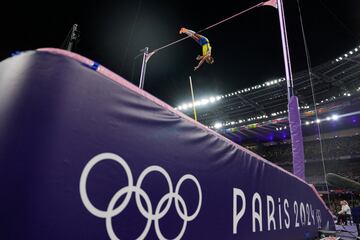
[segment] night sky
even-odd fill
[[[0,17],[2,23],[0,53],[0,59],[5,59],[17,50],[23,51],[44,47],[60,47],[74,22],[79,24],[81,35],[80,41],[75,51],[98,62],[138,86],[141,58],[134,59],[141,49],[148,46],[151,50],[162,46],[180,38],[179,31],[180,27],[185,27],[196,31],[204,28],[260,2],[255,0],[219,1],[197,1],[176,1],[172,0],[144,1],[138,0],[126,1],[116,0],[107,1],[49,1],[45,4],[31,1],[20,4],[14,1],[12,5],[2,6],[3,13]],[[192,76],[196,97],[200,98],[225,93],[276,78],[284,77],[284,71],[278,15],[276,9],[269,7],[261,7],[247,13],[202,33],[209,38],[215,63],[212,65],[204,64],[197,72],[192,71],[197,62],[194,58],[201,53],[201,48],[191,38],[159,52],[149,60],[145,84],[145,90],[173,106],[189,101],[190,95],[188,76]],[[360,0],[300,0],[304,24],[312,65],[314,66],[333,59],[360,44]],[[285,0],[284,3],[293,71],[298,72],[307,68],[296,0]]]

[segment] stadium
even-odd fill
[[[225,1],[204,3],[167,1],[120,1],[108,0],[100,3],[93,1],[63,2],[55,7],[31,2],[24,5],[4,8],[12,14],[17,7],[16,20],[3,25],[7,36],[0,48],[0,190],[2,224],[0,239],[95,239],[144,239],[307,240],[360,240],[360,53],[359,36],[355,30],[359,27],[358,1],[352,0],[340,4],[325,0],[303,1],[263,0]],[[0,15],[4,23],[11,17]]]

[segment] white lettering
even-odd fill
[[[306,203],[306,207],[307,219],[307,225],[310,226],[311,226],[310,217],[310,208],[308,203]]]
[[[252,219],[252,231],[255,232],[256,232],[256,221],[257,221],[259,225],[259,229],[261,233],[263,229],[262,226],[262,209],[261,198],[258,192],[254,193],[252,200],[252,212],[253,210]],[[258,204],[259,212],[256,212],[256,205],[255,207],[256,201]]]
[[[246,206],[246,200],[244,192],[242,190],[235,188],[233,188],[233,234],[237,234],[237,226],[239,221],[243,216],[245,212]],[[239,196],[241,198],[242,206],[239,212],[238,211],[238,202],[237,200]]]
[[[285,221],[285,226],[288,230],[290,226],[290,217],[288,212],[289,204],[288,200],[286,198],[284,201],[284,211],[286,216]]]
[[[315,225],[315,214],[313,208],[312,210],[312,205],[310,205],[310,208],[311,216],[313,220],[313,225]]]
[[[322,219],[321,218],[321,214],[320,210],[317,209],[316,212],[316,216],[317,220],[318,228],[321,228],[321,223]]]
[[[278,205],[279,219],[279,228],[282,229],[282,213],[281,204],[281,200],[282,199],[278,198]]]
[[[302,226],[304,226],[306,223],[306,216],[304,204],[301,202],[300,205],[300,218]]]
[[[294,201],[293,208],[294,208],[295,220],[295,228],[300,226],[299,221],[298,223],[299,212],[298,205],[297,201]]]
[[[271,222],[275,231],[276,229],[276,224],[274,216],[275,210],[275,206],[273,198],[271,196],[267,195],[267,221],[268,231],[272,230],[271,229]],[[271,211],[270,209],[271,207]]]
[[[261,195],[257,192],[253,193],[253,195],[246,196],[244,191],[237,188],[233,188],[233,234],[236,234],[243,229],[240,225],[247,226],[244,222],[244,215],[248,216],[252,218],[252,233],[264,232],[263,225],[267,226],[267,231],[271,231],[291,229],[295,230],[296,228],[310,226],[316,226],[320,228],[322,225],[322,220],[321,211],[318,209],[313,209],[313,205],[308,202],[301,202],[291,199],[290,201],[282,196],[276,197],[269,195]],[[249,206],[250,202],[250,197],[251,197],[251,206]],[[289,209],[293,207],[293,212]],[[264,201],[266,196],[266,202]]]

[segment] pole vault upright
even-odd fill
[[[284,58],[285,72],[287,85],[288,107],[288,116],[291,136],[292,144],[293,168],[293,174],[304,180],[305,180],[304,150],[303,143],[303,138],[302,134],[300,114],[299,109],[298,98],[294,95],[293,86],[293,78],[292,74],[288,43],[287,36],[285,20],[283,4],[282,0],[277,0],[277,6],[279,17],[281,33],[283,52]]]
[[[146,72],[146,67],[148,59],[148,52],[149,48],[147,47],[146,47],[142,50],[143,52],[143,56],[141,72],[140,76],[139,87],[141,89],[143,89],[144,85],[145,76]]]

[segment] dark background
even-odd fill
[[[197,31],[256,4],[260,2],[255,0],[219,1],[176,1],[170,0],[138,1],[50,1],[43,3],[30,1],[21,3],[15,1],[2,7],[3,14],[0,14],[2,25],[0,52],[0,59],[5,59],[17,50],[24,51],[44,47],[60,47],[74,22],[80,25],[81,38],[75,51],[98,62],[138,86],[141,58],[134,60],[140,49],[148,46],[151,50],[162,46],[180,38],[178,32],[180,27],[186,27]],[[201,52],[201,48],[193,40],[188,39],[159,52],[149,61],[145,83],[145,89],[155,96],[174,106],[190,100],[190,93],[188,76],[192,74],[195,93],[198,98],[225,93],[276,78],[284,76],[283,60],[278,15],[277,10],[270,7],[260,7],[202,33],[209,39],[213,49],[214,65],[205,64],[197,72],[192,71],[196,63],[195,57]],[[337,0],[299,0],[302,11],[304,24],[312,65],[314,66],[335,58],[358,45],[360,41],[360,0]],[[293,71],[297,72],[306,69],[306,61],[297,4],[297,0],[285,0],[284,5]]]

